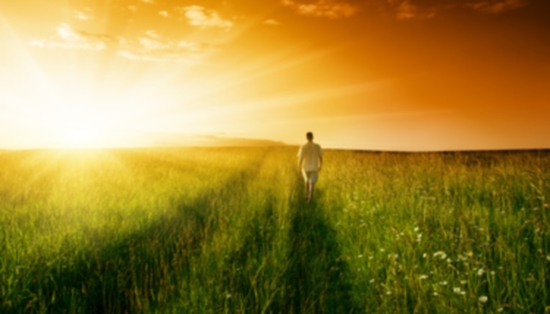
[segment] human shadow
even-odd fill
[[[294,195],[291,201],[290,213],[291,221],[289,233],[290,246],[289,267],[285,275],[286,281],[283,304],[279,304],[280,308],[275,308],[277,312],[296,313],[346,313],[359,312],[352,299],[349,266],[342,256],[336,233],[327,220],[325,213],[327,207],[323,201],[323,190],[317,190],[311,203],[307,202],[304,195]],[[297,190],[301,191],[301,183],[297,185]]]
[[[278,269],[283,272],[281,278],[261,277],[264,272],[271,273],[265,267],[264,262],[274,248],[275,235],[280,232],[278,223],[281,213],[277,208],[277,199],[270,193],[247,223],[245,234],[241,244],[228,257],[228,267],[223,279],[224,284],[231,292],[239,294],[239,304],[233,304],[230,299],[226,304],[224,312],[281,313],[355,313],[360,311],[352,299],[352,290],[349,266],[343,257],[336,233],[327,220],[325,213],[329,208],[323,203],[323,190],[317,191],[312,202],[308,203],[302,191],[302,184],[299,180],[294,187],[295,193],[291,195],[287,205],[289,224],[287,239],[289,245],[284,269]],[[257,292],[269,283],[278,282],[279,287],[271,287],[272,295],[267,296]]]

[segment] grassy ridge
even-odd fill
[[[0,153],[0,312],[72,313],[171,312],[217,313],[221,312],[284,313],[388,313],[405,312],[436,313],[491,312],[543,312],[550,303],[550,245],[549,204],[550,154],[533,152],[505,153],[405,154],[327,151],[315,201],[306,204],[302,183],[296,168],[294,148],[221,149],[169,149],[90,151],[29,151]]]

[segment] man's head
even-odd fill
[[[308,141],[312,141],[313,139],[313,133],[311,132],[307,132],[306,135],[306,137]]]

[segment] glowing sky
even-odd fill
[[[18,0],[0,2],[0,148],[76,146],[134,146],[156,144],[142,140],[152,134],[200,134],[219,137],[263,139],[294,144],[304,142],[306,131],[313,131],[323,147],[360,149],[423,150],[550,148],[550,0],[231,0],[222,1],[152,0]]]

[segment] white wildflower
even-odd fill
[[[488,297],[486,296],[481,296],[477,299],[482,303],[486,303],[488,301]]]
[[[477,275],[480,276],[482,276],[485,272],[486,271],[482,268],[484,267],[480,268],[477,272]]]
[[[421,281],[422,280],[429,278],[428,277],[430,276],[426,275],[422,275],[419,277]]]

